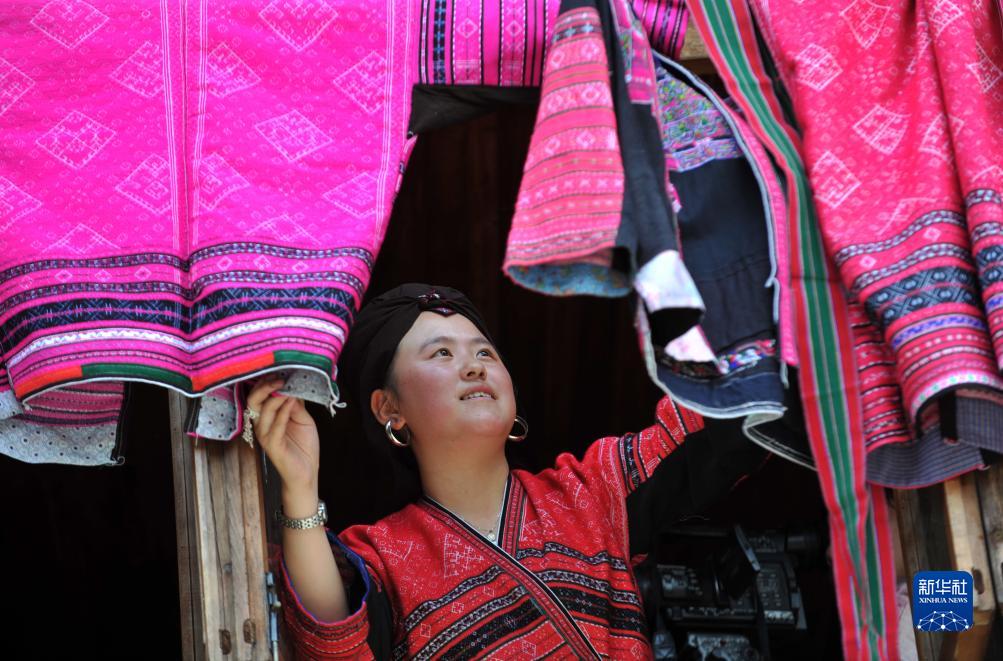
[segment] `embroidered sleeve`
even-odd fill
[[[373,629],[385,629],[378,622],[389,618],[389,605],[383,592],[361,557],[346,546],[329,530],[328,537],[332,544],[347,592],[351,613],[343,620],[331,622],[318,619],[303,605],[282,561],[282,602],[286,627],[297,658],[312,659],[373,659],[378,657],[373,651],[387,646],[389,641],[374,640]],[[371,626],[373,619],[378,621],[375,627]]]
[[[652,476],[662,461],[678,449],[690,435],[704,428],[703,418],[698,414],[678,405],[666,396],[661,399],[656,407],[656,423],[637,433],[630,433],[618,438],[612,437],[598,440],[590,447],[582,461],[583,466],[594,477],[610,484],[625,497],[634,492]]]
[[[584,488],[608,514],[607,519],[614,528],[622,531],[626,557],[633,557],[646,553],[659,528],[672,523],[692,512],[692,502],[686,480],[678,479],[686,470],[685,441],[705,427],[702,417],[665,397],[656,405],[656,423],[637,433],[599,439],[590,446],[580,461],[570,454],[558,456],[555,474],[566,489]]]

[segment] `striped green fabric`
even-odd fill
[[[894,596],[894,564],[884,490],[866,485],[866,459],[858,383],[845,293],[825,252],[805,169],[800,156],[800,140],[796,129],[785,120],[784,109],[759,47],[752,15],[744,0],[687,0],[691,15],[727,88],[778,165],[787,184],[792,281],[795,303],[795,328],[800,366],[800,385],[809,436],[829,514],[837,598],[843,629],[843,649],[847,659],[897,659],[897,615]]]

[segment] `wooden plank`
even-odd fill
[[[709,59],[708,51],[698,31],[692,23],[688,23],[684,39],[683,46],[680,53],[680,61],[694,60],[699,59]]]
[[[192,626],[195,652],[192,659],[236,659],[257,661],[271,658],[265,576],[267,572],[264,533],[264,513],[258,452],[238,439],[231,442],[204,441],[194,446],[190,439],[183,438],[184,445],[188,448],[190,478],[187,493],[192,503],[192,539],[188,544],[193,576],[197,576],[200,592],[196,599],[190,590],[181,603],[183,618],[190,615],[199,626]]]
[[[946,562],[946,547],[939,550],[928,543],[944,537],[931,536],[929,529],[932,527],[931,512],[924,508],[923,498],[919,490],[893,490],[895,511],[897,515],[900,544],[904,562],[904,573],[912,590],[911,578],[916,572],[941,566],[939,562]],[[922,661],[934,661],[938,658],[941,640],[939,635],[914,631],[918,658]]]
[[[168,400],[170,419],[172,466],[174,494],[182,647],[184,661],[202,661],[207,658],[203,639],[201,609],[198,605],[203,602],[198,561],[198,538],[194,502],[194,490],[192,470],[194,461],[192,443],[184,434],[184,424],[188,403],[187,399],[175,391],[169,391]]]
[[[943,483],[943,489],[948,527],[948,540],[954,568],[972,573],[975,585],[974,621],[972,629],[960,634],[946,635],[940,658],[961,661],[984,658],[991,634],[996,611],[996,601],[986,548],[975,474],[969,473]]]
[[[1003,616],[1003,464],[997,464],[984,471],[977,473],[976,480],[982,514],[982,519],[998,612]]]

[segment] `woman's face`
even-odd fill
[[[510,375],[493,347],[470,320],[460,314],[445,316],[429,311],[422,312],[400,343],[391,368],[391,381],[401,416],[414,435],[416,452],[451,443],[503,442],[512,429],[515,413],[515,400]]]

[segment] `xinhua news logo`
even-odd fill
[[[930,632],[961,632],[969,629],[973,626],[974,603],[974,583],[972,575],[965,571],[923,571],[914,576],[912,590],[912,610],[914,626],[921,631]]]

